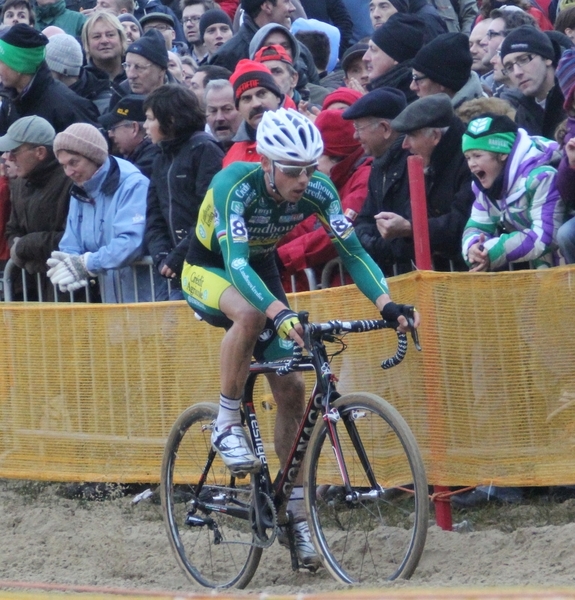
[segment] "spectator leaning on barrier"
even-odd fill
[[[146,117],[145,128],[152,142],[159,145],[160,152],[153,164],[151,181],[148,193],[145,238],[147,248],[160,275],[175,280],[171,299],[182,299],[179,283],[182,268],[189,244],[188,236],[196,226],[199,208],[214,175],[220,171],[222,166],[223,151],[213,136],[205,131],[205,116],[194,94],[185,87],[177,85],[167,85],[159,88],[147,97],[144,103]]]
[[[143,250],[147,193],[149,181],[131,162],[108,155],[108,145],[101,133],[93,125],[76,123],[55,137],[54,151],[67,176],[72,180],[70,207],[64,234],[57,250],[47,262],[50,268],[48,274],[53,284],[57,284],[61,291],[68,292],[87,286],[91,277],[99,274],[103,279],[103,301],[112,303],[135,301],[133,274],[127,266],[142,256]],[[121,284],[120,288],[114,283],[117,270]]]
[[[0,134],[5,134],[9,126],[21,117],[35,115],[45,118],[57,132],[76,122],[94,122],[98,115],[95,105],[90,101],[80,97],[62,83],[54,80],[44,59],[48,40],[43,34],[24,24],[17,24],[0,33],[0,77],[6,91],[0,107]]]
[[[462,33],[447,33],[439,36],[421,48],[413,60],[412,65],[412,78],[411,89],[421,98],[434,94],[441,93],[447,94],[451,99],[454,109],[466,101],[480,97],[485,95],[478,76],[472,69],[473,60],[469,48],[469,39]]]
[[[532,262],[535,269],[558,265],[557,242],[557,231],[565,217],[565,206],[556,187],[556,170],[550,163],[557,164],[560,157],[559,148],[556,142],[537,137],[532,137],[507,117],[487,115],[470,122],[462,139],[462,147],[473,176],[473,190],[476,198],[471,215],[463,232],[463,256],[471,271],[490,271],[508,268],[510,264]]]
[[[147,136],[143,125],[146,119],[143,108],[144,96],[138,95],[128,95],[119,100],[112,110],[99,118],[99,123],[107,133],[114,146],[114,154],[118,153],[124,158],[136,166],[146,177],[151,178],[152,166],[153,162],[159,152],[159,148]]]
[[[522,26],[507,34],[501,46],[501,58],[503,66],[511,80],[518,88],[522,95],[516,114],[516,123],[531,135],[542,135],[552,139],[557,126],[566,116],[563,108],[564,98],[560,87],[555,78],[555,70],[560,57],[560,51],[543,32],[529,26]]]
[[[466,266],[460,255],[461,236],[470,214],[474,197],[471,187],[471,174],[461,149],[461,137],[465,130],[463,123],[455,116],[449,96],[445,94],[436,94],[418,100],[404,110],[391,124],[396,131],[404,134],[403,147],[423,159],[427,200],[430,245],[435,270],[465,270]],[[410,220],[400,215],[386,213],[381,215],[380,232],[389,239],[402,236],[411,246],[413,234]]]
[[[11,197],[12,208],[10,218],[6,228],[6,235],[11,248],[10,256],[17,266],[32,274],[47,272],[46,262],[52,251],[58,249],[58,244],[64,232],[69,203],[71,182],[66,176],[55,156],[52,147],[56,133],[54,129],[45,119],[36,116],[22,117],[11,125],[6,134],[0,138],[0,152],[7,152],[9,158],[14,161],[18,177],[13,181]],[[50,297],[47,287],[41,295],[45,298]]]

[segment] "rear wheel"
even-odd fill
[[[177,560],[187,576],[204,586],[214,588],[245,587],[253,577],[261,556],[262,548],[253,545],[253,533],[250,518],[253,492],[252,477],[236,481],[219,457],[211,449],[211,433],[219,406],[209,403],[201,403],[188,408],[179,416],[171,430],[164,452],[161,479],[161,496],[164,519],[169,539]]]
[[[409,578],[417,566],[425,544],[429,514],[428,488],[423,463],[413,435],[398,411],[378,396],[363,393],[344,395],[331,404],[339,413],[327,422],[318,421],[311,437],[304,468],[305,501],[313,540],[325,566],[336,579],[348,583],[373,583],[386,579]],[[328,431],[330,425],[339,440],[340,454],[332,447]],[[343,464],[352,486],[346,489],[340,468]]]

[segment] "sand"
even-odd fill
[[[150,500],[134,504],[130,496],[100,502],[63,498],[57,495],[58,484],[26,484],[22,482],[0,481],[0,559],[3,580],[150,590],[163,590],[191,592],[202,590],[184,576],[171,553],[159,506]],[[507,586],[514,585],[575,586],[575,523],[570,523],[575,507],[575,499],[553,505],[549,509],[527,505],[493,510],[488,523],[476,524],[472,513],[467,516],[472,528],[487,528],[480,531],[447,532],[431,524],[424,555],[411,581],[388,583],[389,587],[446,586]],[[259,568],[247,591],[280,594],[320,592],[345,588],[322,570],[315,574],[291,571],[288,551],[275,544],[265,551]],[[543,521],[556,522],[564,520],[564,524],[533,526]]]

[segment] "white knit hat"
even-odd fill
[[[83,62],[83,52],[80,44],[73,36],[63,33],[49,37],[49,42],[46,47],[46,62],[51,70],[66,76],[78,76]]]

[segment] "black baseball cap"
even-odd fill
[[[106,113],[98,118],[99,122],[106,131],[116,124],[126,120],[131,121],[144,122],[146,119],[143,109],[143,103],[145,99],[145,95],[138,95],[132,94],[122,97],[110,112]]]

